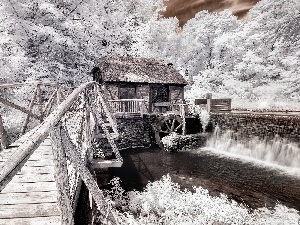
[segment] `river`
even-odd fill
[[[127,191],[134,190],[142,190],[148,182],[159,180],[163,175],[170,174],[173,182],[179,183],[181,187],[189,190],[193,190],[193,186],[201,186],[209,190],[210,194],[214,196],[224,193],[230,198],[245,204],[251,209],[262,207],[273,207],[277,202],[300,211],[300,168],[283,166],[275,163],[249,157],[230,152],[228,148],[223,151],[208,143],[206,147],[183,152],[169,153],[157,148],[139,149],[131,149],[120,151],[124,161],[122,168],[110,168],[107,174],[110,179],[116,176],[121,178],[123,188]],[[286,147],[282,146],[285,152]]]

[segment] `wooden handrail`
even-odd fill
[[[4,97],[0,97],[0,101],[4,106],[18,110],[26,114],[26,118],[23,125],[21,130],[21,134],[25,133],[31,118],[32,119],[35,119],[41,122],[43,119],[49,115],[54,105],[58,105],[64,98],[62,94],[61,89],[67,90],[69,89],[65,87],[58,84],[60,83],[48,82],[29,82],[25,83],[20,83],[0,84],[0,91],[10,88],[20,88],[25,86],[30,88],[34,87],[33,97],[31,98],[30,103],[27,107],[22,104],[19,104]],[[47,99],[43,99],[42,92],[41,88],[49,87],[51,88],[46,90],[48,91],[52,90],[53,92],[50,97],[46,104],[42,101]],[[56,98],[56,102],[54,101]],[[43,108],[44,106],[45,104],[45,108]],[[36,108],[36,110],[33,109]]]
[[[59,192],[59,201],[61,208],[63,221],[67,224],[72,224],[73,218],[72,205],[72,200],[69,191],[72,190],[65,186],[68,178],[77,180],[76,176],[81,178],[86,185],[96,203],[98,208],[113,224],[117,223],[109,203],[105,199],[102,193],[92,175],[86,167],[86,163],[82,160],[81,156],[85,156],[89,153],[91,153],[89,144],[92,136],[90,129],[91,125],[89,117],[91,113],[90,106],[94,111],[98,113],[97,119],[100,120],[102,126],[104,126],[104,122],[101,118],[101,114],[96,110],[100,105],[104,109],[104,113],[110,113],[107,109],[99,84],[95,82],[88,82],[80,86],[71,93],[41,124],[26,135],[26,139],[22,143],[4,164],[0,170],[0,193],[10,181],[24,165],[32,154],[47,137],[50,133],[62,144],[60,148],[58,143],[54,144],[54,157],[57,179],[62,179],[57,181]],[[81,124],[80,141],[85,143],[82,145],[76,146],[71,140],[70,136],[67,132],[66,127],[62,127],[63,121],[65,121],[68,110],[73,114],[75,106],[75,112],[84,112],[86,123]],[[111,144],[117,158],[122,161],[122,159],[114,142],[108,130],[104,129],[108,139]],[[71,162],[75,169],[75,177],[68,177],[67,159]],[[89,98],[88,90],[93,90],[97,94],[96,101]],[[58,132],[58,127],[62,128],[62,133]],[[82,136],[83,129],[85,129],[85,135]],[[76,194],[76,188],[71,192]],[[80,148],[84,150],[83,152]]]
[[[12,178],[22,167],[33,153],[45,139],[49,134],[54,127],[60,120],[62,116],[66,113],[73,102],[82,92],[83,90],[92,85],[96,82],[90,82],[84,84],[80,86],[76,89],[58,106],[56,110],[49,115],[39,126],[39,129],[30,136],[27,141],[26,141],[20,146],[16,150],[9,160],[6,161],[0,170],[0,192]]]
[[[26,86],[35,86],[39,85],[50,86],[55,86],[59,85],[58,83],[50,82],[30,82],[28,83],[16,83],[4,84],[0,84],[0,89],[5,88],[19,87]]]
[[[0,97],[0,103],[1,103],[10,107],[18,110],[29,115],[30,116],[36,119],[41,120],[41,117],[33,113],[29,110],[28,110],[25,108],[16,104],[5,99]]]

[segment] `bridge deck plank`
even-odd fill
[[[56,191],[56,183],[52,181],[45,181],[43,182],[34,182],[36,183],[28,182],[29,183],[21,182],[23,183],[17,182],[10,182],[7,186],[1,193],[14,193],[33,192],[52,191]]]
[[[49,139],[46,139],[27,161],[22,169],[13,178],[9,184],[4,188],[0,194],[0,225],[5,224],[7,225],[16,224],[20,225],[25,224],[61,224],[60,213],[57,197],[58,193],[54,177],[54,166],[52,152],[52,147]],[[14,148],[10,148],[5,151],[0,153],[0,166],[11,154],[14,150]]]
[[[0,218],[2,219],[17,218],[30,218],[39,217],[44,216],[42,217],[49,216],[59,216],[60,214],[59,210],[57,208],[57,204],[55,203],[45,203],[41,204],[29,204],[9,205],[0,205],[0,212],[1,210]],[[12,216],[11,211],[14,210],[14,214]],[[31,208],[30,209],[30,210],[27,209]]]
[[[51,216],[47,217],[43,217],[27,218],[21,218],[3,219],[0,220],[0,225],[61,225],[61,221],[60,216]]]

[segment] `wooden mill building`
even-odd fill
[[[141,58],[125,57],[109,56],[101,58],[96,66],[92,71],[94,79],[100,83],[102,83],[105,89],[107,98],[108,98],[115,111],[132,112],[140,110],[141,103],[142,101],[144,113],[152,113],[159,112],[162,106],[169,104],[183,103],[184,99],[184,87],[187,83],[181,74],[170,64],[165,64],[161,61],[155,59]]]

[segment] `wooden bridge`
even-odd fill
[[[93,166],[99,167],[122,166],[122,159],[114,141],[118,136],[115,120],[109,109],[101,88],[96,82],[89,82],[78,87],[63,101],[59,89],[55,90],[46,103],[45,108],[41,107],[40,88],[44,85],[40,83],[36,84],[37,88],[29,106],[29,110],[2,98],[0,100],[3,103],[28,114],[22,130],[25,131],[30,117],[43,121],[38,125],[9,146],[5,146],[3,127],[0,132],[2,139],[2,146],[7,148],[0,152],[0,224],[6,225],[15,224],[73,224],[78,222],[74,219],[81,188],[84,183],[89,192],[93,202],[90,209],[94,216],[88,223],[93,224],[97,219],[103,224],[118,224],[114,211],[99,188],[93,174]],[[108,141],[112,149],[114,158],[106,159],[105,153],[93,146],[95,132],[100,132]],[[33,107],[36,101],[39,114],[34,112]],[[95,150],[103,157],[94,159]],[[51,110],[57,98],[57,106],[53,111]],[[1,88],[10,88],[7,84]]]

